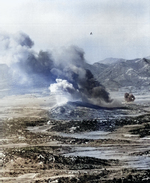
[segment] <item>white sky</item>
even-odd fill
[[[76,45],[82,48],[85,52],[85,58],[91,63],[110,57],[132,59],[139,57],[143,57],[150,56],[150,0],[0,0],[0,32],[15,33],[19,31],[22,31],[29,35],[35,44],[34,49],[38,50],[57,49],[63,46],[67,47],[70,45]],[[93,35],[89,34],[93,31]]]

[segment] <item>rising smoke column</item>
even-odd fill
[[[24,61],[22,60],[26,60],[28,57],[28,55],[31,51],[31,49],[34,44],[32,40],[31,40],[29,36],[23,33],[11,34],[4,33],[0,33],[0,64],[7,65],[8,67],[7,71],[9,85],[12,86],[17,84],[19,85],[23,83],[24,84],[30,81],[31,80],[28,80],[26,75],[22,73],[18,67],[18,63]]]
[[[109,99],[109,94],[105,89],[105,87],[101,85],[98,81],[96,81],[93,75],[90,70],[86,69],[87,64],[86,63],[83,50],[75,46],[71,46],[70,48],[63,50],[63,52],[59,55],[59,59],[57,60],[56,61],[55,68],[51,71],[56,77],[57,78],[68,81],[68,83],[71,83],[74,88],[76,92],[73,92],[73,97],[76,96],[81,99],[85,102],[91,102],[95,104],[100,105],[104,102],[111,102],[110,97]]]
[[[53,95],[54,93],[55,95],[55,97],[58,105],[60,105],[68,102],[69,101],[80,99],[80,94],[78,90],[73,87],[73,85],[66,80],[58,79],[56,79],[56,83],[50,85],[49,89]]]
[[[10,67],[9,73],[12,73],[10,74],[10,78],[12,81],[12,86],[19,87],[28,87],[33,86],[37,87],[48,86],[50,82],[54,81],[57,78],[52,78],[50,71],[53,67],[53,60],[52,55],[50,52],[44,51],[37,52],[33,50],[34,43],[28,35],[24,33],[10,34],[5,34],[7,33],[3,34],[0,34],[0,64],[5,64]]]
[[[84,57],[84,51],[76,46],[71,46],[55,52],[49,51],[42,51],[37,52],[33,50],[34,43],[29,36],[23,33],[17,33],[19,34],[11,35],[6,34],[4,35],[0,35],[1,46],[0,49],[0,57],[2,61],[10,67],[11,74],[12,80],[13,85],[21,87],[45,87],[49,88],[51,92],[58,88],[67,94],[67,93],[74,99],[80,99],[85,102],[90,102],[95,104],[100,105],[104,102],[111,102],[109,97],[109,93],[105,89],[105,87],[101,85],[98,81],[96,81],[91,71],[87,69],[87,65],[86,61]]]

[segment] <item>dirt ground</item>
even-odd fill
[[[129,157],[143,157],[150,158],[150,137],[149,139],[150,131],[150,115],[148,111],[145,114],[141,113],[139,115],[132,117],[128,116],[127,118],[114,121],[115,126],[111,131],[108,127],[109,134],[100,139],[82,138],[76,138],[70,135],[83,132],[89,132],[94,130],[98,130],[98,122],[95,120],[68,121],[60,120],[59,121],[51,119],[48,110],[40,108],[38,104],[37,106],[25,107],[26,106],[14,107],[5,111],[12,117],[3,118],[1,121],[1,126],[3,133],[1,138],[0,151],[1,163],[0,182],[13,183],[13,182],[32,183],[44,182],[51,183],[49,182],[68,183],[119,183],[134,182],[139,183],[143,182],[146,183],[150,182],[150,169],[146,167],[144,168],[129,166],[126,165],[130,161]],[[102,156],[98,157],[86,156],[86,150],[84,155],[73,155],[73,153],[78,153],[78,149],[83,149],[94,148],[103,150]],[[143,110],[142,106],[133,105],[128,108],[132,111]],[[106,149],[112,152],[110,158],[105,158]],[[69,134],[69,136],[59,135],[63,132]]]

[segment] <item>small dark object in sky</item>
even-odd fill
[[[91,33],[90,31],[90,35],[93,35],[92,31]]]

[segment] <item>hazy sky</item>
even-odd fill
[[[19,31],[22,31],[29,35],[35,44],[34,47],[35,50],[59,49],[61,47],[67,47],[70,45],[76,45],[82,48],[85,52],[85,57],[89,63],[95,62],[110,57],[133,59],[133,58],[150,56],[150,0],[75,0],[4,0],[0,0],[0,32],[15,33]],[[94,35],[89,35],[91,31]]]

